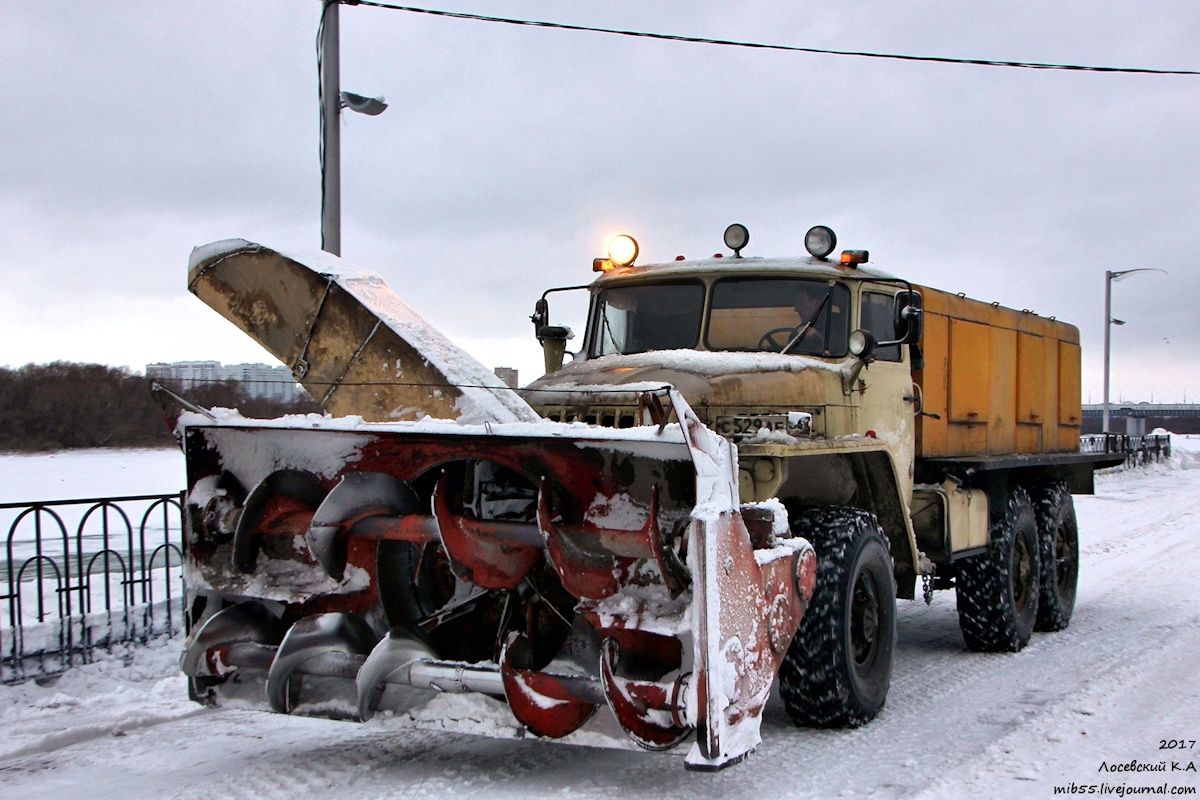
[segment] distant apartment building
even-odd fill
[[[250,398],[262,398],[288,403],[296,401],[299,388],[290,370],[283,366],[271,366],[259,363],[223,365],[218,361],[192,361],[188,362],[154,363],[146,365],[146,375],[150,378],[169,380],[184,390],[210,382],[231,381],[238,383]]]
[[[220,374],[221,366],[220,361],[182,361],[184,362],[156,363],[146,365],[146,374],[148,378],[168,380],[172,381],[181,389],[186,390],[222,379]]]
[[[513,389],[519,388],[519,383],[518,370],[507,367],[496,367],[493,372],[499,379],[509,387]]]

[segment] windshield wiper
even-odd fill
[[[610,325],[607,315],[607,303],[600,311],[601,318],[608,340],[611,344],[616,354],[624,354],[623,350],[617,342],[615,336],[612,331]]]
[[[812,328],[831,299],[832,287],[826,295],[810,319],[804,323],[793,338],[780,350],[780,354],[786,354],[804,338]]]

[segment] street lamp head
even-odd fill
[[[1123,320],[1115,318],[1110,318],[1110,323],[1114,325],[1122,326],[1127,323]]]
[[[1120,271],[1109,271],[1107,274],[1110,280],[1114,282],[1120,281],[1132,274],[1141,272],[1152,271],[1160,272],[1164,274],[1169,274],[1166,270],[1158,268],[1137,268],[1133,269]]]
[[[350,92],[342,91],[341,96],[341,107],[363,114],[371,116],[379,115],[388,107],[383,97],[368,97]]]

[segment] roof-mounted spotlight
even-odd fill
[[[593,271],[600,272],[608,272],[618,267],[631,266],[637,258],[639,251],[638,244],[633,237],[623,234],[619,234],[609,239],[607,247],[608,258],[597,258],[593,260]]]
[[[363,114],[371,116],[379,115],[388,107],[383,97],[369,97],[350,92],[342,91],[341,96],[341,107]]]
[[[734,253],[734,258],[741,258],[740,251],[748,244],[750,236],[747,228],[743,224],[735,223],[728,226],[724,233],[724,242]]]
[[[833,252],[836,247],[837,241],[836,235],[832,229],[826,226],[818,225],[809,229],[805,236],[805,248],[815,258],[825,260],[829,254]]]
[[[608,245],[608,252],[609,258],[616,266],[623,267],[632,265],[638,256],[639,250],[638,244],[634,238],[628,235],[622,234],[610,238]]]

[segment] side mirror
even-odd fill
[[[531,322],[533,322],[535,329],[535,335],[538,334],[543,326],[547,325],[549,318],[548,300],[543,296],[535,303],[535,311],[530,317]]]
[[[554,372],[561,368],[565,357],[566,342],[574,336],[569,327],[549,325],[549,313],[548,302],[544,296],[536,302],[534,312],[530,318],[535,327],[535,335],[543,349],[544,363],[544,369],[547,374]]]
[[[896,293],[894,300],[893,323],[897,338],[894,342],[883,343],[888,345],[897,344],[915,344],[920,341],[923,330],[923,309],[921,295],[915,291],[904,290]]]

